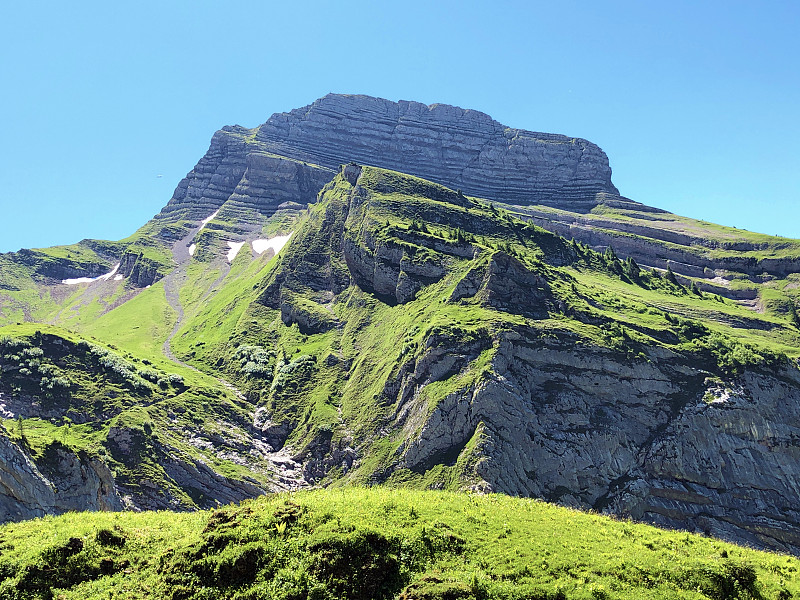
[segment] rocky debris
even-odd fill
[[[291,430],[289,424],[284,422],[278,423],[273,422],[269,417],[269,412],[265,407],[260,407],[254,414],[254,429],[259,432],[259,437],[271,447],[271,451],[280,450],[286,441]]]

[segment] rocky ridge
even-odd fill
[[[434,295],[435,302],[453,306],[448,326],[432,327],[414,320],[409,333],[429,326],[428,333],[398,354],[393,371],[368,376],[381,378],[379,434],[357,435],[355,473],[383,438],[397,440],[397,449],[380,468],[364,473],[372,483],[403,481],[409,472],[424,479],[444,465],[456,470],[461,484],[472,489],[532,497],[713,535],[764,548],[800,553],[800,513],[793,508],[800,497],[800,469],[796,468],[800,435],[800,372],[785,358],[769,364],[754,362],[736,372],[720,365],[713,354],[698,354],[654,341],[614,349],[572,333],[544,334],[536,322],[570,312],[553,288],[558,282],[553,271],[499,251],[486,253],[486,245],[441,238],[394,225],[375,228],[387,203],[393,206],[387,183],[396,179],[377,170],[349,167],[324,192],[314,218],[299,232],[264,289],[259,301],[282,312],[284,323],[310,335],[353,327],[345,316],[352,309],[334,310],[355,289],[412,313],[431,301],[425,290],[449,290],[447,296]],[[438,223],[467,221],[458,215],[472,215],[474,231],[491,232],[492,214],[462,206],[456,193],[449,204],[435,202]],[[566,263],[568,245],[540,233],[536,243],[545,250],[545,261],[554,265]],[[467,335],[459,323],[474,305],[490,307],[485,327]],[[310,318],[332,305],[328,325],[321,328]],[[489,326],[491,315],[509,315],[497,330]],[[303,296],[305,312],[284,310]],[[351,363],[348,378],[366,377]],[[488,353],[491,357],[483,371],[476,366]],[[424,208],[414,204],[410,214],[426,214]],[[285,420],[289,435],[298,424]],[[432,219],[426,227],[434,233],[437,221]],[[373,335],[393,336],[389,328]]]
[[[753,289],[738,290],[714,280],[719,277],[728,280],[740,274],[758,278],[763,272],[780,278],[800,271],[800,256],[746,257],[712,255],[719,243],[700,234],[680,233],[639,220],[588,217],[584,215],[599,206],[628,210],[638,214],[667,213],[620,196],[612,182],[607,155],[596,145],[583,139],[508,128],[480,112],[442,104],[427,105],[406,101],[394,102],[370,96],[329,94],[308,106],[276,114],[254,130],[232,125],[215,133],[208,152],[180,184],[156,220],[203,219],[219,209],[218,222],[236,240],[254,229],[283,202],[313,203],[320,188],[335,175],[340,165],[352,161],[419,176],[471,195],[507,204],[522,217],[531,219],[538,225],[601,250],[611,246],[622,256],[630,256],[643,265],[664,269],[668,267],[681,276],[697,280],[702,289],[736,299],[753,300]],[[760,245],[733,241],[723,246],[731,250],[756,251]],[[537,210],[536,206],[558,208],[561,212]]]
[[[755,284],[773,278],[784,278],[800,271],[800,250],[795,240],[778,238],[750,241],[742,236],[736,237],[729,232],[717,233],[718,237],[710,236],[700,223],[679,223],[676,215],[629,200],[600,193],[598,207],[603,208],[621,209],[626,218],[622,219],[600,213],[589,215],[530,206],[506,206],[514,213],[560,235],[577,240],[599,251],[612,247],[621,257],[631,256],[640,264],[665,270],[669,268],[689,281],[695,280],[700,289],[734,299],[753,299],[759,293],[754,286],[730,289],[727,284],[730,280],[744,275]]]

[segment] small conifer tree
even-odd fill
[[[791,321],[795,327],[800,328],[800,315],[798,315],[797,309],[794,301],[790,299],[789,302],[789,316]]]

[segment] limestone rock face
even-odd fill
[[[450,298],[453,301],[468,297],[479,295],[490,305],[503,311],[521,314],[533,318],[540,318],[546,315],[550,298],[549,287],[545,279],[530,270],[518,260],[502,252],[498,252],[491,259],[487,265],[473,269],[457,284]]]
[[[41,470],[24,449],[4,434],[0,434],[0,522],[15,521],[71,511],[100,510],[122,510],[123,505],[111,472],[103,461],[80,452],[76,454],[67,448],[56,444],[51,444],[43,457],[39,459]]]
[[[607,157],[599,147],[583,139],[507,128],[484,113],[442,104],[427,105],[406,101],[395,102],[366,96],[329,94],[308,106],[273,116],[257,130],[256,139],[274,153],[316,163],[333,169],[349,161],[396,170],[422,177],[475,196],[522,204],[548,204],[593,203],[597,192],[618,192],[612,183]]]
[[[152,284],[163,276],[159,269],[157,264],[150,260],[140,252],[128,250],[123,255],[120,261],[119,272],[129,279],[130,283],[141,288],[148,286]]]
[[[678,355],[660,349],[644,360],[600,348],[578,347],[528,337],[524,332],[505,332],[497,342],[493,375],[464,391],[447,396],[431,412],[418,404],[421,389],[431,381],[442,380],[474,359],[484,346],[443,348],[436,343],[408,369],[399,392],[395,426],[410,434],[400,466],[421,471],[449,456],[459,456],[469,440],[480,437],[473,474],[476,489],[537,497],[575,507],[589,508],[673,528],[696,531],[763,548],[800,553],[800,445],[800,373],[788,365],[779,373],[746,372],[737,380],[721,385],[706,379],[707,372]]]
[[[404,303],[413,300],[419,290],[425,285],[440,279],[446,272],[445,268],[434,260],[417,261],[400,247],[396,245],[385,244],[381,245],[368,238],[360,243],[346,237],[344,241],[343,254],[353,279],[360,287],[394,303]]]
[[[161,212],[162,217],[178,213],[189,218],[202,219],[212,214],[231,196],[242,178],[246,169],[247,145],[242,136],[248,131],[240,127],[226,127],[214,134],[208,151],[189,174],[179,183],[170,201]]]
[[[44,516],[53,512],[55,505],[55,493],[52,486],[41,473],[22,448],[3,433],[0,437],[0,522],[14,521]]]
[[[252,152],[246,155],[246,168],[239,182],[219,214],[222,219],[245,221],[252,219],[251,213],[271,215],[277,207],[286,202],[292,202],[304,205],[314,202],[320,189],[330,180],[332,173],[324,169],[264,153]]]
[[[233,125],[216,132],[207,153],[181,182],[157,219],[204,219],[220,209],[219,217],[251,223],[260,214],[269,216],[281,202],[313,203],[321,187],[337,173],[342,164],[353,162],[391,169],[422,177],[474,196],[521,204],[546,204],[584,211],[596,205],[595,194],[606,192],[616,194],[607,157],[599,147],[584,139],[508,128],[483,113],[442,104],[427,105],[406,101],[394,102],[369,96],[329,94],[308,106],[273,116],[255,130]]]
[[[724,245],[703,238],[702,233],[675,231],[658,225],[658,219],[651,225],[643,225],[644,219],[635,222],[570,213],[558,213],[535,207],[521,207],[520,211],[535,224],[567,238],[572,238],[601,251],[611,246],[620,257],[632,256],[639,264],[662,269],[670,268],[676,273],[687,277],[704,278],[698,283],[701,289],[732,298],[747,298],[751,290],[730,289],[712,284],[716,272],[727,271],[745,274],[757,278],[763,274],[781,278],[800,271],[800,257],[794,256],[779,257],[744,255],[744,253],[767,249],[764,245],[744,239],[727,241]],[[605,207],[633,208],[641,214],[669,215],[668,212],[601,193],[598,198]],[[720,256],[705,252],[718,246],[733,254]]]
[[[105,462],[82,451],[76,453],[65,447],[53,443],[43,458],[39,460],[42,470],[56,490],[55,501],[55,514],[75,510],[101,510],[116,511],[124,509],[112,474]]]

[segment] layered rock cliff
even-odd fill
[[[584,139],[508,128],[483,113],[442,104],[427,105],[407,101],[395,102],[367,96],[329,94],[308,106],[272,116],[266,123],[252,130],[237,126],[224,128],[213,136],[209,151],[180,184],[159,217],[170,218],[178,215],[195,219],[203,218],[224,206],[222,214],[241,218],[246,209],[269,215],[283,201],[313,202],[319,189],[334,176],[341,164],[353,161],[417,175],[474,196],[522,204],[546,204],[584,210],[596,205],[595,194],[602,192],[616,193],[607,157],[599,147]]]
[[[103,461],[84,452],[75,452],[56,442],[49,445],[37,464],[30,456],[28,451],[2,431],[0,435],[0,522],[21,520],[72,511],[97,510],[121,510],[125,507],[120,496],[111,471]]]
[[[597,192],[618,192],[611,182],[611,172],[606,155],[594,144],[582,139],[510,128],[499,123],[484,113],[441,104],[426,105],[407,101],[394,102],[366,96],[329,94],[306,107],[275,115],[257,129],[256,138],[274,152],[334,168],[345,162],[354,161],[409,173],[476,196],[521,204],[592,205]]]
[[[619,253],[647,266],[673,270],[683,276],[698,279],[703,289],[733,298],[754,299],[755,291],[731,289],[727,284],[737,273],[756,278],[764,272],[780,278],[800,271],[800,249],[786,240],[754,241],[709,231],[696,221],[676,230],[667,224],[670,214],[621,197],[612,182],[608,158],[598,146],[584,139],[508,128],[483,113],[442,104],[427,105],[406,101],[395,102],[367,96],[330,94],[303,108],[276,114],[258,128],[226,127],[214,134],[209,151],[181,183],[157,219],[189,218],[198,221],[218,211],[219,223],[235,237],[253,229],[283,202],[307,203],[314,201],[317,193],[342,164],[353,161],[412,174],[485,199],[521,207],[517,212],[547,229],[601,249],[611,246]],[[597,207],[622,209],[621,214],[586,215]],[[560,212],[541,210],[534,207],[557,208]]]
[[[670,527],[701,532],[758,547],[800,553],[800,466],[800,373],[787,365],[774,372],[747,370],[740,377],[723,382],[709,380],[711,373],[677,354],[653,348],[643,359],[631,360],[616,352],[569,343],[542,341],[534,330],[522,328],[495,338],[494,374],[478,385],[449,396],[436,406],[404,453],[399,465],[413,470],[428,469],[443,457],[459,455],[471,438],[481,438],[472,473],[476,488],[544,499],[585,509],[592,509]],[[409,416],[430,408],[415,400],[432,380],[429,370],[418,368],[428,360],[423,354],[401,389],[395,427],[406,427]],[[462,348],[450,347],[443,354],[462,352]]]

